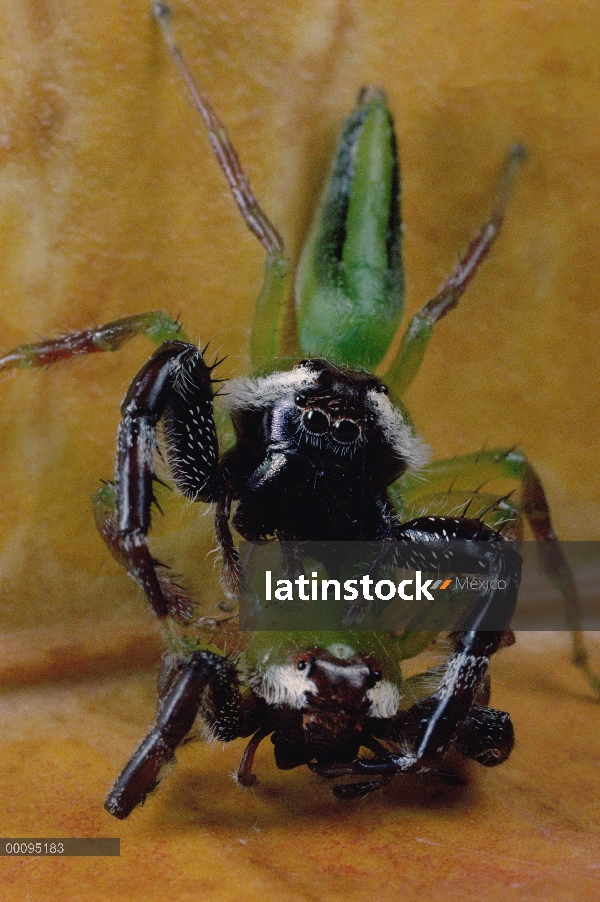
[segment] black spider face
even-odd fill
[[[377,662],[368,655],[355,654],[348,658],[341,658],[323,648],[300,650],[284,664],[272,664],[252,681],[253,691],[265,701],[269,710],[269,718],[275,728],[284,732],[302,730],[303,742],[309,745],[333,747],[362,732],[368,717],[382,722],[397,714],[400,696],[397,686],[382,677],[382,671]]]
[[[339,366],[320,359],[309,359],[297,364],[291,371],[275,373],[255,380],[243,379],[227,384],[227,402],[238,438],[237,446],[221,462],[239,503],[233,522],[240,535],[251,540],[275,534],[284,539],[326,541],[376,539],[386,535],[386,488],[409,467],[424,463],[423,447],[399,409],[393,405],[382,382],[372,374]]]
[[[410,427],[388,397],[385,385],[375,376],[366,372],[335,365],[320,358],[301,361],[289,372],[275,373],[258,380],[239,380],[229,384],[227,400],[238,437],[239,445],[253,450],[262,457],[270,446],[290,454],[301,452],[316,464],[342,466],[358,461],[362,472],[366,463],[375,465],[385,476],[387,485],[408,467],[423,464],[422,446]]]
[[[366,441],[369,427],[375,423],[376,418],[370,399],[370,392],[386,394],[388,389],[373,375],[336,366],[324,360],[305,360],[295,368],[299,371],[307,371],[315,377],[313,384],[295,394],[294,403],[301,413],[297,433],[300,442],[328,453],[342,457],[353,455],[361,444]]]
[[[294,663],[297,671],[302,670],[312,685],[306,696],[305,705],[302,710],[302,724],[307,740],[314,742],[324,742],[333,741],[341,735],[359,729],[373,706],[372,691],[381,675],[377,666],[366,660],[344,661],[323,650],[316,652],[303,652],[298,655]]]

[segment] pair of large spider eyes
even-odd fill
[[[346,418],[335,420],[332,425],[327,415],[319,409],[311,409],[305,410],[302,416],[302,423],[306,430],[315,435],[323,434],[329,431],[333,438],[342,443],[350,443],[356,441],[360,434],[360,427],[356,421]],[[299,393],[294,400],[298,407],[306,407],[307,399],[305,395]]]
[[[353,420],[344,418],[337,420],[331,425],[329,419],[322,411],[312,409],[305,412],[302,417],[302,422],[305,428],[310,432],[318,435],[329,431],[333,438],[342,443],[350,443],[356,441],[360,434],[360,426]]]

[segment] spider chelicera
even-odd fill
[[[213,365],[187,338],[180,323],[161,311],[136,315],[94,329],[16,348],[0,359],[0,368],[42,366],[78,355],[117,349],[140,333],[160,346],[133,380],[122,406],[115,483],[107,483],[94,500],[97,524],[110,552],[141,586],[158,618],[167,623],[169,647],[159,677],[159,706],[156,723],[114,785],[105,804],[110,813],[122,819],[157,785],[162,770],[199,720],[220,741],[252,736],[237,774],[242,785],[253,783],[252,761],[259,742],[271,734],[277,765],[285,770],[305,763],[325,778],[356,778],[334,786],[339,797],[357,797],[378,788],[396,774],[430,770],[452,749],[489,767],[506,760],[515,741],[509,715],[489,707],[489,656],[514,640],[508,628],[518,589],[519,555],[501,533],[508,524],[515,536],[522,516],[543,545],[547,573],[561,586],[574,629],[574,657],[596,692],[600,687],[589,666],[577,622],[577,601],[572,576],[555,539],[544,489],[529,461],[516,449],[498,449],[430,464],[401,400],[419,368],[436,323],[455,306],[500,231],[512,179],[525,153],[518,144],[510,150],[494,209],[441,291],[410,321],[391,365],[382,373],[379,367],[403,317],[403,290],[398,158],[392,118],[381,89],[366,88],[344,124],[330,175],[296,273],[297,364],[281,372],[283,326],[292,270],[281,238],[256,201],[226,131],[206,97],[198,92],[169,29],[169,9],[159,2],[152,9],[210,135],[211,144],[246,223],[267,251],[266,270],[251,336],[252,377],[228,383],[222,399],[235,431],[235,445],[220,453],[214,403]],[[473,559],[507,587],[485,592],[471,628],[449,636],[445,665],[404,683],[399,662],[426,650],[437,634],[424,631],[401,635],[346,631],[335,633],[256,633],[235,661],[189,632],[196,611],[192,602],[151,553],[148,546],[159,423],[172,476],[181,492],[192,501],[214,502],[216,534],[223,558],[223,583],[230,596],[239,590],[238,558],[230,526],[251,542],[271,537],[292,541],[471,541]],[[521,506],[478,491],[470,494],[469,516],[452,514],[458,497],[446,488],[457,474],[466,472],[479,484],[501,475],[521,482]],[[483,616],[501,602],[506,613],[501,630],[477,631]],[[403,520],[402,511],[433,506],[436,514]]]

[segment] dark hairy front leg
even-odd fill
[[[181,342],[165,342],[147,362],[133,380],[121,408],[123,419],[119,428],[116,475],[117,537],[128,569],[144,590],[158,618],[165,618],[171,611],[156,570],[157,563],[151,555],[146,541],[151,522],[151,506],[153,501],[154,459],[157,423],[163,420],[168,460],[178,487],[189,499],[211,501],[218,497],[217,481],[218,447],[212,409],[211,369],[205,364],[201,354],[195,346]]]
[[[132,563],[123,546],[122,538],[118,532],[116,488],[113,482],[105,482],[92,497],[92,508],[97,529],[106,546],[117,563],[137,581],[137,576]],[[182,624],[191,623],[196,615],[197,606],[184,589],[171,577],[166,569],[158,560],[152,558],[155,574],[170,617]]]
[[[215,501],[219,495],[215,489],[218,458],[218,446],[213,416],[212,367],[207,366],[197,348],[188,342],[179,322],[162,312],[149,312],[113,321],[99,327],[20,346],[0,358],[0,369],[43,367],[61,361],[98,352],[115,351],[139,334],[161,345],[133,380],[122,407],[123,420],[119,430],[116,481],[116,514],[106,491],[102,489],[95,503],[95,513],[100,533],[115,558],[141,585],[158,617],[163,618],[170,614],[177,619],[189,620],[191,604],[180,589],[155,569],[160,564],[152,558],[146,540],[151,518],[157,424],[162,418],[167,445],[168,461],[180,491],[193,500]]]
[[[514,747],[515,739],[513,725],[509,714],[499,710],[475,704],[471,709],[469,716],[460,729],[454,742],[455,748],[463,755],[486,767],[493,767],[503,763],[510,755]]]
[[[207,651],[199,651],[194,653],[171,681],[168,690],[160,702],[155,725],[137,749],[110,791],[105,803],[106,810],[119,819],[125,819],[137,805],[144,802],[145,798],[159,784],[162,769],[173,760],[177,748],[189,733],[200,710],[205,706],[209,715],[214,716],[214,709],[223,709],[223,700],[226,700],[226,713],[221,712],[226,725],[217,738],[229,739],[239,735],[241,699],[239,692],[237,673],[233,664],[223,657]],[[213,704],[208,704],[205,696],[207,689],[212,697]]]

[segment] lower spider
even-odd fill
[[[251,736],[237,773],[237,782],[246,787],[257,781],[251,770],[259,743],[270,735],[278,768],[286,770],[306,764],[320,776],[331,779],[352,776],[363,779],[334,785],[334,793],[341,799],[357,798],[379,789],[395,775],[424,772],[437,768],[450,749],[489,768],[507,760],[515,741],[510,715],[487,706],[491,689],[485,677],[491,654],[515,640],[511,632],[470,632],[454,637],[454,651],[442,673],[434,671],[402,683],[399,662],[428,646],[431,636],[422,634],[381,641],[381,636],[370,633],[275,634],[255,633],[242,657],[235,663],[218,654],[199,649],[183,657],[166,654],[159,679],[159,704],[156,723],[120,775],[104,803],[109,813],[123,820],[158,785],[164,767],[172,761],[176,749],[193,728],[198,716],[210,735],[222,741]],[[413,699],[421,687],[436,684],[438,690],[405,709],[401,700]],[[370,757],[358,756],[364,748]],[[510,590],[516,598],[516,582]]]
[[[590,668],[579,625],[577,597],[572,575],[556,541],[544,490],[530,462],[516,449],[498,449],[430,464],[401,399],[417,373],[436,323],[455,307],[500,230],[513,176],[525,154],[519,144],[511,148],[492,213],[441,290],[408,324],[391,365],[382,373],[381,364],[403,317],[399,168],[393,121],[381,89],[365,88],[343,127],[328,182],[298,266],[295,289],[298,332],[290,362],[305,358],[285,372],[280,371],[283,349],[292,344],[283,327],[292,271],[281,237],[257,203],[226,132],[206,97],[198,92],[168,27],[169,8],[157,2],[152,9],[208,130],[210,141],[245,221],[267,250],[266,271],[251,337],[252,378],[231,382],[223,392],[236,443],[220,452],[213,387],[213,369],[176,320],[161,311],[135,315],[93,329],[19,347],[0,358],[0,368],[42,366],[79,355],[117,349],[140,333],[160,346],[133,380],[121,409],[115,484],[107,483],[95,498],[96,522],[110,552],[143,589],[156,615],[168,625],[169,652],[160,678],[158,722],[120,776],[106,801],[109,812],[123,818],[156,786],[161,770],[200,717],[219,740],[253,735],[238,773],[241,784],[252,783],[252,758],[260,740],[272,733],[277,764],[284,769],[306,764],[325,777],[358,776],[359,782],[335,787],[341,798],[365,794],[396,774],[431,769],[451,748],[486,765],[501,763],[510,753],[514,738],[509,716],[488,707],[488,657],[514,640],[508,628],[518,589],[518,560],[502,529],[517,537],[524,518],[541,545],[546,572],[563,592],[573,633],[574,660],[599,695],[600,683]],[[159,423],[163,431],[166,456],[176,485],[189,500],[215,503],[215,528],[223,559],[224,586],[230,596],[239,589],[238,557],[229,523],[250,542],[272,537],[294,542],[474,540],[473,565],[484,562],[492,574],[505,576],[507,589],[486,593],[470,627],[452,636],[446,666],[424,679],[431,692],[409,693],[401,682],[400,661],[425,649],[436,636],[426,632],[405,635],[257,633],[235,663],[183,631],[195,618],[195,606],[148,548]],[[477,483],[506,476],[522,484],[522,506],[480,491],[453,492],[453,479],[466,472]],[[483,617],[502,602],[502,629],[480,632]],[[435,514],[404,520],[404,511],[417,509]]]

